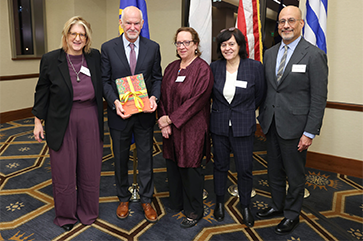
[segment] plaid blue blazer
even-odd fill
[[[231,120],[233,135],[235,137],[248,136],[255,132],[256,128],[256,120],[255,111],[264,99],[266,91],[266,85],[264,75],[264,69],[262,64],[257,61],[249,59],[241,59],[238,70],[236,82],[240,81],[246,86],[236,85],[235,95],[230,105],[223,94],[226,78],[226,60],[219,60],[212,63],[211,67],[214,77],[214,85],[212,95],[213,105],[212,103],[210,131],[215,134],[228,136],[229,130],[229,120]]]

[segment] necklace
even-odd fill
[[[84,59],[83,57],[83,53],[82,56],[82,60],[81,67],[78,73],[77,72],[75,69],[73,64],[70,59],[69,54],[67,54],[68,59],[70,64],[71,64],[71,66],[75,73],[77,77],[77,82],[81,81],[80,80],[79,75],[81,71],[83,64]]]
[[[195,56],[184,68],[184,69],[190,65],[197,56]],[[181,64],[182,64],[180,61],[180,67],[178,71],[178,76],[180,72],[183,68],[182,66],[181,68]]]

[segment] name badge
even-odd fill
[[[238,80],[235,82],[235,86],[238,87],[243,88],[247,88],[247,81],[244,81]]]
[[[307,72],[306,71],[306,64],[293,64],[292,68],[292,72],[303,73]]]
[[[175,82],[183,82],[184,81],[186,76],[178,76]]]
[[[90,77],[91,76],[90,71],[87,67],[81,66],[80,72]]]

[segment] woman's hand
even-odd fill
[[[36,141],[38,141],[40,143],[44,138],[44,134],[43,127],[41,121],[41,120],[36,117],[34,119],[34,128],[33,133]]]
[[[172,133],[170,124],[169,126],[167,126],[161,129],[162,135],[164,138],[169,139],[169,137]]]
[[[160,129],[162,129],[170,125],[171,124],[172,124],[171,120],[170,120],[169,116],[165,115],[161,117],[158,120],[158,125]]]

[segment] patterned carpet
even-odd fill
[[[168,212],[168,188],[165,161],[162,157],[162,138],[159,130],[155,127],[154,148],[154,162],[155,196],[153,204],[159,215],[159,221],[153,225],[144,219],[140,203],[130,203],[130,215],[126,220],[121,220],[116,217],[116,209],[119,201],[115,195],[114,164],[110,143],[110,137],[106,119],[105,139],[100,192],[100,216],[92,226],[87,226],[77,223],[71,232],[65,232],[53,223],[54,214],[51,177],[48,148],[45,143],[38,144],[32,135],[33,118],[9,122],[1,125],[0,138],[0,240],[110,240],[268,240],[363,240],[363,183],[362,179],[307,168],[307,176],[306,188],[311,195],[305,199],[299,227],[290,234],[283,236],[274,234],[274,228],[282,218],[277,218],[262,220],[256,219],[254,228],[248,228],[243,224],[242,217],[238,209],[238,198],[226,194],[226,216],[223,222],[217,222],[212,215],[215,203],[213,187],[213,162],[205,164],[205,190],[209,193],[204,202],[205,210],[204,217],[196,226],[189,229],[183,229],[179,226],[184,214]],[[267,179],[265,141],[263,137],[255,137],[254,164],[254,188],[257,194],[252,200],[252,210],[254,214],[268,205],[270,197]],[[236,184],[236,175],[233,161],[230,168],[228,185]],[[132,182],[133,156],[130,152],[129,174],[130,182]]]

